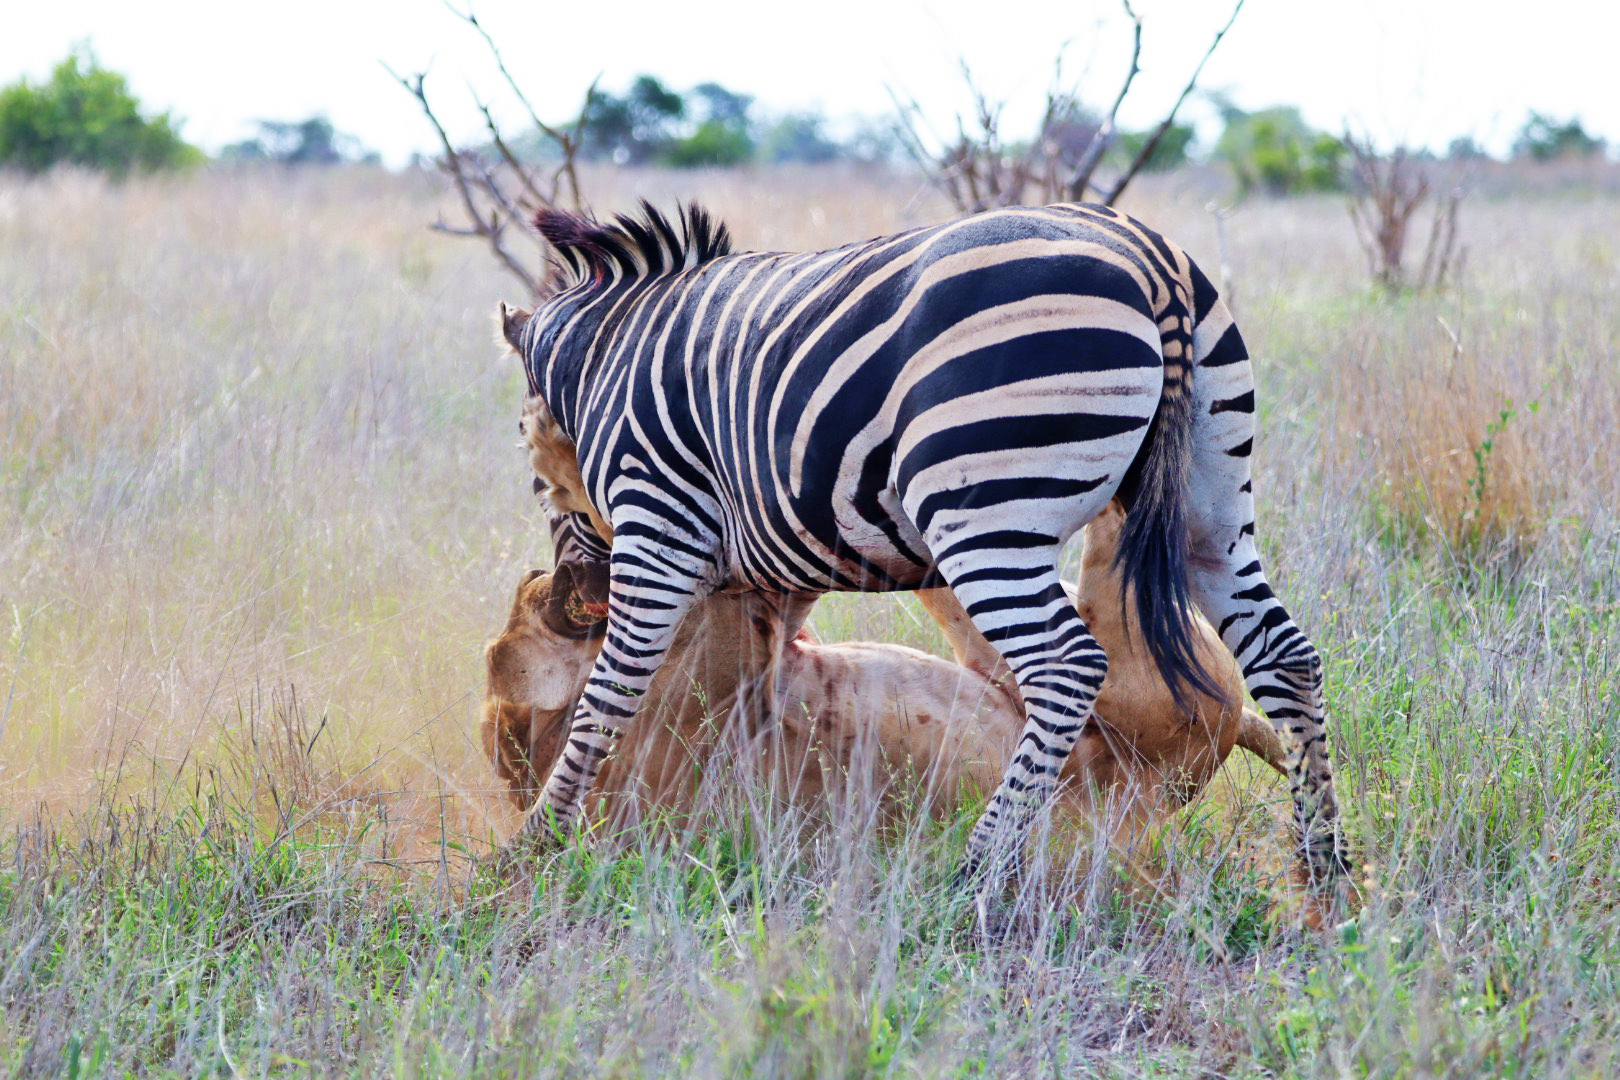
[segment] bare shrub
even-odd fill
[[[1458,259],[1457,232],[1458,209],[1463,196],[1460,185],[1436,192],[1429,165],[1414,158],[1404,146],[1386,155],[1378,152],[1367,137],[1348,134],[1342,140],[1353,161],[1354,190],[1348,207],[1374,279],[1389,292],[1441,288]],[[1429,208],[1429,228],[1420,263],[1414,272],[1405,261],[1407,248],[1417,217],[1427,204]]]
[[[536,257],[533,269],[509,244],[508,230],[525,239],[525,245],[539,254],[545,245],[526,223],[543,207],[583,208],[577,160],[596,86],[594,82],[586,89],[577,119],[571,124],[556,127],[543,122],[506,65],[496,42],[472,12],[458,13],[485,41],[507,87],[522,106],[542,141],[554,150],[556,161],[543,166],[521,159],[500,129],[486,101],[476,101],[491,141],[485,148],[458,148],[453,144],[429,102],[425,87],[426,75],[401,76],[389,69],[390,73],[416,99],[439,139],[442,154],[435,163],[450,177],[461,200],[465,221],[453,226],[440,218],[432,227],[447,234],[484,239],[494,257],[536,297],[546,291],[546,263]]]
[[[890,87],[898,113],[900,138],[907,152],[962,213],[977,212],[1001,206],[1088,200],[1113,205],[1158,149],[1208,61],[1242,9],[1243,0],[1237,2],[1168,112],[1147,134],[1126,166],[1107,185],[1097,182],[1098,169],[1121,137],[1116,118],[1140,71],[1143,22],[1127,0],[1121,0],[1133,27],[1132,53],[1126,75],[1108,111],[1095,121],[1087,115],[1073,87],[1065,85],[1059,56],[1035,137],[1025,142],[1004,135],[1002,121],[1007,102],[993,99],[975,79],[965,58],[957,62],[974,105],[971,118],[957,117],[955,136],[944,139],[931,130],[918,101]]]

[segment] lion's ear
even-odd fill
[[[545,605],[554,589],[549,572],[538,569],[531,569],[524,574],[518,586],[514,606],[514,614],[524,606],[537,611]]]
[[[509,308],[502,301],[499,306],[499,322],[501,339],[516,353],[522,354],[521,340],[523,331],[532,317],[532,311],[517,307]]]

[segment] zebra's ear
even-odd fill
[[[509,346],[513,352],[522,355],[521,337],[524,329],[532,316],[532,311],[517,307],[509,308],[502,301],[499,306],[498,322],[499,326],[500,340]]]

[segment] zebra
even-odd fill
[[[554,564],[607,564],[611,557],[611,546],[601,538],[586,515],[582,513],[547,514]],[[543,494],[542,484],[537,481],[534,486],[536,496]]]
[[[574,718],[569,742],[507,852],[562,842],[692,603],[715,590],[762,592],[800,613],[825,591],[904,591],[949,584],[977,627],[1008,662],[1027,708],[1019,745],[968,838],[964,873],[973,879],[1015,868],[1031,825],[1090,716],[1108,661],[1064,592],[1056,564],[1063,544],[1118,494],[1130,509],[1119,557],[1152,658],[1177,692],[1210,685],[1190,651],[1190,609],[1196,602],[1237,659],[1249,690],[1286,745],[1298,851],[1312,882],[1324,883],[1347,870],[1340,844],[1319,655],[1270,588],[1256,546],[1250,458],[1256,425],[1253,371],[1237,325],[1208,279],[1181,249],[1114,208],[1083,204],[1000,209],[821,252],[734,252],[727,228],[695,203],[668,217],[644,201],[637,212],[605,221],[547,208],[533,222],[552,250],[556,289],[533,313],[501,311],[506,338],[523,359],[529,385],[576,447],[586,495],[612,530],[607,637]]]

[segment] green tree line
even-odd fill
[[[623,92],[595,91],[574,126],[584,158],[621,164],[727,168],[747,163],[824,162],[841,159],[889,161],[900,157],[902,145],[891,122],[867,121],[841,139],[830,134],[827,119],[812,110],[766,115],[756,109],[754,97],[709,81],[678,92],[653,75],[641,74]],[[0,90],[0,166],[35,174],[63,164],[102,170],[114,176],[189,166],[205,160],[204,154],[181,139],[179,122],[167,113],[146,116],[122,75],[103,68],[87,45],[76,46],[41,84],[22,79]],[[1227,165],[1243,193],[1286,194],[1342,188],[1347,180],[1347,152],[1336,135],[1311,127],[1292,105],[1245,112],[1220,95],[1211,95],[1223,127],[1214,145],[1201,153],[1191,126],[1175,125],[1158,144],[1150,168],[1176,169],[1204,156]],[[257,121],[258,135],[223,149],[221,159],[303,165],[377,160],[355,137],[338,132],[324,116],[297,121]],[[1587,132],[1578,118],[1560,119],[1532,111],[1513,144],[1513,158],[1544,161],[1604,154],[1607,143]],[[1120,134],[1114,153],[1126,158],[1141,146],[1146,133],[1126,131]],[[1472,138],[1452,142],[1448,156],[1461,158],[1484,156]],[[1095,120],[1079,110],[1064,122],[1080,133]],[[549,150],[539,138],[523,149],[538,156]]]
[[[0,90],[0,165],[36,174],[63,163],[105,171],[115,176],[187,166],[204,160],[202,152],[182,141],[178,123],[166,113],[144,117],[123,76],[101,67],[88,47],[78,45],[40,85],[23,79]]]

